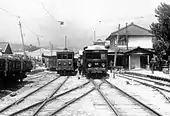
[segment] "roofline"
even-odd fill
[[[137,25],[132,22],[131,24],[127,25],[127,27],[126,26],[121,28],[122,29],[116,30],[118,31],[113,32],[109,35],[110,36],[105,39],[107,40],[111,40],[108,38],[115,35],[116,36],[118,35],[116,34],[124,29],[128,28],[129,27],[132,25],[136,26],[147,31],[153,35],[145,35],[148,36],[154,36],[151,32],[151,30],[149,30],[143,27]],[[137,36],[135,35],[129,35],[132,36]],[[143,35],[138,35],[141,36]]]
[[[4,50],[3,51],[4,53],[7,48],[9,44],[10,43],[7,43]]]
[[[140,28],[150,32],[152,35],[151,31],[143,27],[137,25],[132,22],[131,24],[127,25],[127,27],[126,26],[121,28],[122,29],[120,29],[116,31],[111,33],[111,35],[114,33],[119,33],[117,32],[127,28],[131,26],[132,25],[136,26]]]

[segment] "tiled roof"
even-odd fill
[[[2,49],[2,53],[3,51],[4,53],[7,46],[9,43],[7,42],[0,42],[0,49]]]
[[[130,54],[134,53],[138,54],[136,53],[141,54],[154,54],[154,52],[148,49],[143,48],[139,47],[138,47],[136,48],[135,48],[131,50],[126,52],[126,54]]]
[[[87,50],[108,50],[104,47],[106,46],[100,45],[92,45],[88,46],[84,49]]]
[[[110,40],[111,35],[113,38],[113,36],[117,36],[117,34],[122,35],[138,36],[153,36],[153,35],[150,31],[150,30],[144,28],[134,24],[135,23],[132,23],[126,27],[121,28],[118,32],[118,30],[112,33],[111,34],[106,40]]]

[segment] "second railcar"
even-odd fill
[[[57,72],[61,75],[74,75],[75,73],[75,66],[74,53],[73,51],[65,49],[65,50],[60,51],[55,54],[57,54],[56,67]]]
[[[47,69],[48,70],[55,71],[56,69],[56,56],[43,56],[45,59],[45,65]]]
[[[108,65],[107,50],[104,46],[97,45],[93,45],[91,46],[85,47],[83,53],[83,69],[85,70],[83,70],[87,78],[104,78],[110,76],[107,73],[108,69]]]

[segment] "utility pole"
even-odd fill
[[[52,57],[52,46],[51,42],[49,42],[51,55]]]
[[[96,39],[96,32],[95,29],[93,34],[94,36],[94,43]]]
[[[24,58],[26,58],[25,47],[23,36],[22,30],[22,26],[20,21],[19,20],[19,24],[21,35],[22,41],[22,45],[24,56]]]
[[[128,42],[129,42],[127,34],[128,34],[127,26],[127,22],[126,24],[126,36],[125,34],[126,38],[126,43],[127,47],[126,45],[127,49],[128,51]]]
[[[37,34],[38,47],[39,45],[40,53],[40,58],[42,64],[42,54],[41,49],[39,36]]]
[[[119,36],[120,24],[118,26],[118,31],[116,40],[115,45],[114,49],[115,48],[114,63],[113,66],[115,67],[116,66],[116,62],[118,49],[117,44],[118,44]]]
[[[67,36],[65,36],[65,49],[67,49]]]

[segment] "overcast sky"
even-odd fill
[[[111,32],[116,31],[119,23],[123,27],[127,21],[128,25],[132,22],[141,26],[149,29],[149,25],[157,20],[154,18],[155,12],[155,8],[163,2],[170,4],[169,0],[0,0],[0,41],[7,41],[13,43],[21,43],[21,39],[20,32],[18,24],[19,19],[15,15],[22,17],[20,19],[22,24],[24,36],[24,40],[25,44],[29,45],[30,44],[37,45],[37,39],[36,34],[41,35],[40,40],[42,46],[48,46],[50,42],[59,47],[64,46],[64,36],[67,36],[67,40],[68,46],[81,48],[87,45],[92,43],[93,39],[93,31],[96,30],[96,38],[105,39]],[[64,25],[62,26],[57,23],[57,19],[58,20],[64,21]]]

